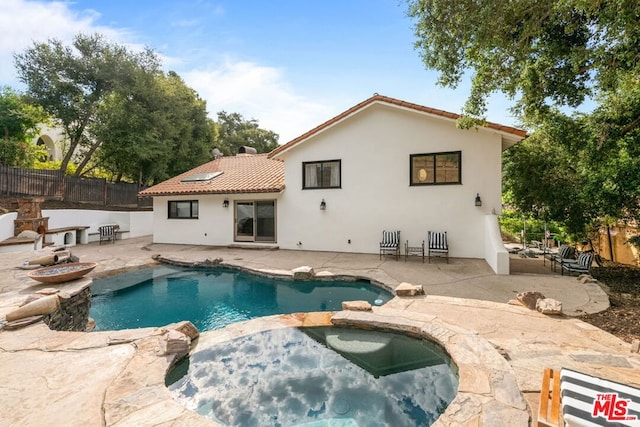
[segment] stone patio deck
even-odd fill
[[[422,331],[441,342],[461,369],[459,395],[439,421],[440,425],[509,426],[528,425],[535,416],[543,367],[568,368],[640,387],[640,355],[631,352],[631,345],[595,327],[566,316],[549,317],[519,306],[504,304],[520,291],[537,291],[563,302],[567,314],[600,311],[608,306],[607,297],[597,284],[581,284],[576,278],[551,274],[535,260],[520,269],[528,273],[496,277],[483,260],[451,259],[449,264],[434,262],[379,260],[377,255],[290,251],[253,250],[152,244],[149,237],[119,241],[110,245],[91,244],[74,247],[71,252],[85,262],[97,262],[98,266],[91,276],[107,275],[124,268],[135,268],[151,263],[152,254],[188,261],[218,258],[243,268],[284,272],[307,264],[319,272],[366,277],[390,287],[406,282],[424,286],[427,296],[396,298],[370,313],[339,312],[333,321],[346,324],[386,325],[403,330]],[[157,349],[166,330],[162,328],[84,333],[51,331],[41,323],[14,331],[0,330],[0,425],[38,426],[45,424],[96,426],[215,425],[182,407],[172,399],[164,384],[164,374],[171,361],[169,356],[158,356]],[[0,254],[0,319],[38,289],[49,286],[34,283],[19,268],[26,254]],[[327,314],[289,315],[253,320],[201,335],[198,346],[270,328],[322,324],[328,321]],[[525,261],[514,258],[512,268]]]

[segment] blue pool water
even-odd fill
[[[446,353],[432,342],[389,332],[326,327],[314,328],[288,328],[268,331],[201,348],[172,372],[167,379],[168,386],[174,397],[186,407],[208,418],[228,426],[303,426],[307,427],[334,426],[431,426],[456,396],[459,384],[457,370]]]
[[[92,285],[93,294],[90,315],[96,322],[96,330],[113,330],[160,326],[188,319],[201,331],[215,330],[236,322],[269,315],[301,312],[341,310],[342,301],[365,300],[372,304],[386,302],[392,298],[392,294],[365,281],[295,281],[270,279],[243,272],[222,268],[205,270],[161,266],[122,274],[110,278],[95,280]]]

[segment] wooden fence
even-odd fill
[[[85,178],[67,175],[57,170],[45,170],[8,167],[0,164],[0,196],[33,197],[42,197],[46,199],[97,204],[107,206],[128,206],[147,207],[152,206],[152,198],[138,198],[138,192],[143,189],[136,184],[124,183],[109,183],[106,179],[98,178]]]

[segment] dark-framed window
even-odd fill
[[[341,188],[341,160],[329,160],[325,161],[302,162],[303,189],[312,189]]]
[[[183,200],[179,201],[168,201],[168,218],[173,219],[198,219],[198,200]]]
[[[428,153],[424,154],[414,154],[410,155],[410,186],[423,185],[436,185],[461,184],[461,151],[453,152]]]

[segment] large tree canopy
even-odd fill
[[[455,87],[470,73],[471,91],[463,112],[472,120],[462,121],[463,126],[482,121],[488,97],[492,92],[502,92],[515,100],[514,110],[523,123],[533,131],[528,139],[509,150],[505,157],[505,190],[510,202],[526,214],[564,222],[572,233],[580,233],[589,223],[607,218],[638,219],[640,203],[640,27],[638,23],[640,7],[636,1],[582,0],[553,1],[549,0],[488,1],[462,0],[408,0],[408,15],[415,19],[416,45],[427,67],[439,71],[441,85]],[[566,109],[580,106],[589,98],[594,109],[588,113],[565,114]]]
[[[216,129],[217,137],[216,144],[218,149],[225,155],[232,155],[237,154],[240,146],[249,146],[255,148],[258,153],[267,153],[278,147],[278,134],[272,131],[260,128],[257,120],[253,119],[248,120],[238,113],[228,113],[225,111],[220,111],[217,115]]]
[[[439,71],[441,85],[456,87],[468,71],[472,70],[472,90],[463,112],[475,118],[481,118],[485,112],[487,95],[499,90],[517,100],[516,108],[524,118],[537,123],[547,111],[550,105],[576,107],[588,97],[597,97],[620,89],[625,76],[638,76],[640,68],[640,27],[638,23],[639,8],[636,1],[586,0],[523,0],[513,1],[491,0],[408,0],[408,15],[415,19],[416,45],[427,67]]]
[[[187,87],[181,78],[175,72],[169,72],[167,76],[161,73],[157,75],[140,74],[136,82],[131,85],[127,93],[115,93],[107,98],[97,114],[95,123],[92,127],[94,136],[103,142],[97,153],[96,165],[115,174],[120,178],[124,176],[137,181],[141,184],[155,183],[188,170],[211,159],[211,149],[213,145],[212,122],[207,116],[206,105],[191,88]]]
[[[26,95],[44,108],[46,112],[59,121],[69,140],[69,148],[65,155],[61,165],[61,170],[66,170],[68,164],[74,155],[81,157],[80,164],[84,166],[102,142],[90,134],[90,127],[106,98],[116,93],[126,92],[138,72],[157,73],[159,66],[157,56],[149,48],[139,53],[131,52],[123,46],[107,42],[103,37],[97,34],[87,35],[80,34],[76,36],[71,46],[67,46],[58,40],[50,40],[46,43],[36,43],[22,53],[13,56],[19,79],[27,85]],[[81,174],[83,167],[79,167],[75,174]]]

